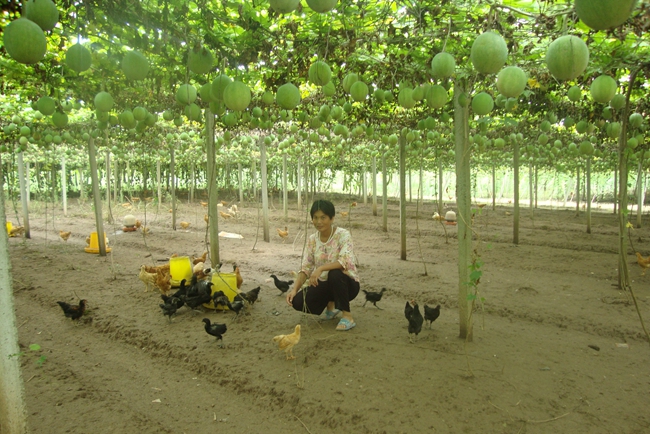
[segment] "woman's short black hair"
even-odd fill
[[[321,210],[323,213],[331,218],[335,218],[335,207],[331,201],[325,200],[315,200],[311,208],[310,213],[312,220],[316,211]]]

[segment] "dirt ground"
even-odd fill
[[[69,203],[67,216],[39,202],[32,202],[31,240],[9,239],[15,300],[30,430],[34,433],[372,433],[650,433],[650,350],[630,295],[617,288],[617,222],[612,212],[593,212],[591,234],[586,234],[585,215],[564,209],[521,210],[519,245],[513,245],[511,207],[485,207],[475,219],[476,245],[483,264],[480,291],[485,309],[475,311],[474,342],[459,340],[456,227],[433,221],[434,204],[429,203],[407,206],[407,261],[400,260],[399,210],[396,201],[388,204],[388,232],[382,231],[381,203],[376,217],[369,204],[358,203],[347,218],[337,217],[338,225],[351,229],[358,258],[362,290],[387,290],[377,307],[365,305],[363,294],[351,303],[357,327],[347,332],[335,331],[336,321],[326,322],[291,310],[268,277],[274,273],[286,279],[298,268],[304,239],[305,212],[292,205],[286,224],[281,206],[270,211],[270,243],[264,242],[256,204],[239,204],[238,218],[219,222],[220,230],[244,235],[242,240],[220,238],[220,256],[227,271],[235,261],[241,268],[244,291],[262,285],[260,300],[236,321],[232,312],[193,312],[183,306],[170,324],[161,312],[159,292],[146,292],[137,276],[141,264],[158,265],[172,254],[200,255],[205,249],[205,208],[198,204],[179,203],[178,219],[192,223],[188,230],[173,230],[167,203],[158,215],[153,205],[146,211],[150,234],[120,232],[122,217],[129,212],[144,221],[145,207],[112,209],[118,223],[106,225],[112,251],[106,258],[84,252],[85,239],[93,229],[94,220],[90,204]],[[414,299],[421,305],[442,305],[442,314],[430,330],[425,326],[415,343],[410,343],[403,311],[406,299]],[[633,287],[646,323],[650,326],[650,273],[643,277],[630,248],[628,260]],[[273,336],[291,332],[296,324],[302,324],[302,339],[294,349],[296,359],[288,362],[272,341]],[[64,317],[56,301],[76,302],[78,297],[88,299],[88,312],[77,326]],[[203,317],[228,324],[223,350],[203,329]],[[633,229],[632,245],[644,255],[650,255],[650,229]],[[275,231],[287,225],[290,235],[285,244]],[[58,238],[58,230],[73,231],[67,243]],[[351,199],[338,199],[337,210],[347,210]],[[14,208],[7,204],[8,219],[16,224]],[[41,345],[38,351],[29,351],[29,344]]]

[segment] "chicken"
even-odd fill
[[[346,217],[348,216],[349,212],[347,211],[341,211],[340,213],[341,217],[345,218]]]
[[[413,309],[408,319],[409,323],[408,328],[409,336],[409,340],[412,344],[414,341],[412,334],[415,334],[415,339],[421,331],[423,323],[424,323],[424,319],[421,314],[417,302],[413,301]]]
[[[286,359],[289,360],[296,359],[292,352],[293,347],[300,341],[301,333],[301,327],[299,324],[295,326],[295,330],[293,333],[286,335],[278,335],[273,338],[273,342],[275,342],[278,344],[279,350],[284,350],[286,355]]]
[[[131,202],[136,203],[140,201],[140,198],[138,197],[130,197]]]
[[[217,341],[221,341],[220,347],[223,347],[223,338],[222,340],[223,335],[227,330],[226,324],[222,324],[216,323],[212,324],[208,318],[205,318],[202,320],[205,324],[204,328],[206,332],[210,335],[216,337]]]
[[[149,272],[146,271],[146,266],[142,265],[138,276],[141,281],[145,284],[145,292],[149,292],[149,285],[155,285],[156,283],[157,273],[153,273]]]
[[[209,215],[207,214],[204,215],[204,220],[206,224],[209,224]]]
[[[434,212],[433,217],[432,215],[433,220],[438,221],[444,221],[444,217],[439,214],[437,213],[439,212]]]
[[[204,263],[202,262],[196,263],[198,264],[193,265],[193,273],[198,275],[201,273],[203,273],[204,267]],[[200,276],[197,276],[197,278],[200,278]]]
[[[247,292],[243,292],[238,294],[238,297],[240,297],[245,300],[252,305],[253,304],[258,300],[261,287],[259,286]]]
[[[425,304],[424,307],[424,319],[429,322],[429,329],[431,328],[432,322],[433,322],[438,318],[440,314],[440,310],[441,306],[439,305],[438,305],[434,308],[430,307]]]
[[[646,270],[650,267],[650,256],[646,258],[642,258],[644,257],[638,252],[636,252],[637,259],[637,263],[640,265],[643,270],[641,275],[645,275]]]
[[[288,236],[289,235],[287,226],[285,226],[284,230],[279,229],[281,228],[276,228],[278,234],[282,239],[283,237],[283,243],[285,243]]]
[[[223,308],[227,307],[229,303],[229,299],[228,298],[223,291],[220,290],[215,292],[212,295],[212,300],[215,310],[219,307]]]
[[[187,229],[189,228],[191,223],[190,222],[182,221],[179,224],[182,229]]]
[[[62,240],[67,242],[69,238],[71,235],[71,231],[66,232],[61,230],[59,230],[59,235]]]
[[[208,251],[204,251],[203,255],[200,256],[192,259],[194,260],[192,260],[193,265],[197,265],[199,263],[205,263],[205,262],[207,259]]]
[[[124,208],[130,209],[132,205],[131,203],[127,202],[126,203],[122,203],[121,206]]]
[[[413,312],[413,308],[408,300],[407,302],[406,300],[406,305],[404,311],[405,317],[408,321],[410,317],[412,312]]]
[[[202,201],[200,201],[200,203],[202,207],[206,207],[207,209],[208,205],[208,202]]]
[[[276,275],[270,275],[270,277],[274,279],[274,283],[277,289],[281,290],[281,295],[285,293],[289,290],[291,285],[294,281],[293,280],[285,281],[278,279]]]
[[[243,281],[243,279],[240,273],[240,267],[235,264],[233,264],[233,271],[236,276],[236,283],[237,289],[240,289],[242,285]]]
[[[229,213],[234,216],[236,216],[238,212],[238,210],[237,205],[233,204],[228,210],[228,214]]]
[[[85,313],[86,305],[87,301],[84,299],[80,300],[78,305],[71,305],[65,302],[57,301],[57,303],[62,309],[65,315],[65,317],[70,318],[73,320],[77,320]]]
[[[86,237],[85,241],[87,245],[90,245],[91,239],[89,235],[88,237]]]
[[[150,228],[147,226],[143,226],[142,229],[142,233],[145,234],[145,235],[150,233]]]
[[[191,287],[188,291],[188,296],[187,294],[183,299],[186,305],[192,309],[194,309],[203,304],[212,302],[212,293],[211,288],[214,284],[211,282],[204,282],[198,281],[194,286],[196,289],[196,295],[190,295]],[[205,286],[200,284],[205,283]]]
[[[375,307],[379,308],[377,309],[383,310],[377,306],[376,306],[376,302],[380,301],[383,295],[383,294],[386,290],[386,288],[382,288],[380,292],[374,292],[370,291],[362,290],[364,292],[366,300],[363,305],[364,308],[366,304],[369,300]]]
[[[16,237],[16,236],[24,234],[25,231],[24,226],[16,226],[11,229],[8,235],[10,236],[8,237]]]
[[[232,301],[234,302],[227,301],[227,304],[228,308],[236,313],[237,318],[240,312],[244,307],[245,306],[243,301]]]
[[[159,271],[156,275],[155,281],[155,285],[159,290],[162,294],[166,295],[170,293],[171,289],[171,276],[169,272]]]
[[[357,202],[355,201],[354,203],[353,201],[350,205],[351,209],[353,207],[356,207],[357,206]]]
[[[184,302],[180,298],[174,297],[169,297],[164,295],[160,295],[164,303],[159,304],[160,308],[161,308],[164,315],[169,317],[167,318],[171,324],[171,317],[176,313],[178,309],[184,305]]]
[[[228,202],[223,200],[222,201],[221,199],[220,204],[225,207],[226,206],[228,205]]]
[[[142,225],[142,222],[140,220],[136,219],[135,223],[135,227],[139,229]]]
[[[225,219],[229,219],[233,216],[232,215],[222,211],[219,211],[220,216]]]

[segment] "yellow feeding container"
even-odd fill
[[[7,223],[6,221],[6,226],[7,234],[11,234],[11,229],[12,231],[13,227],[12,223],[8,221]]]
[[[216,273],[212,275],[212,294],[218,291],[223,291],[231,303],[234,299],[234,298],[238,293],[237,288],[237,284],[236,275],[233,273]],[[213,302],[203,304],[205,308],[215,309]],[[227,307],[218,306],[218,309],[227,309]]]
[[[85,247],[85,251],[89,253],[98,254],[99,254],[99,248],[98,237],[97,232],[92,232],[90,235],[90,241],[89,246]],[[106,234],[104,231],[104,239],[106,247],[106,253],[111,252],[112,249],[107,245],[108,243],[107,236],[106,238]]]
[[[179,286],[181,281],[186,278],[188,286],[193,274],[192,267],[192,263],[188,256],[180,256],[176,257],[170,258],[170,284],[175,287]]]

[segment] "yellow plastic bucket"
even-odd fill
[[[170,281],[171,285],[175,287],[180,285],[180,280],[186,279],[189,286],[189,281],[191,280],[193,272],[192,267],[192,263],[188,256],[180,256],[176,257],[170,258],[170,274],[171,276]]]
[[[99,249],[98,236],[97,232],[92,232],[90,235],[90,244],[84,250],[89,253],[98,254],[99,254]],[[107,246],[108,241],[106,237],[106,233],[104,231],[104,236],[106,249],[106,253],[111,252],[111,248]]]
[[[237,285],[236,275],[233,273],[216,273],[212,275],[212,294],[218,291],[223,291],[231,303],[234,299],[234,298],[238,293],[236,283]],[[212,301],[209,303],[204,304],[204,307],[212,309],[216,309]],[[218,306],[218,309],[227,309],[227,307]]]
[[[13,227],[12,223],[8,221],[7,223],[6,221],[6,226],[7,234],[10,234],[12,229],[13,229]]]

